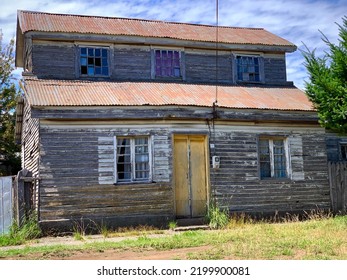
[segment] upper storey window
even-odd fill
[[[237,79],[238,81],[253,82],[259,82],[261,81],[260,58],[259,56],[246,56],[238,55],[237,57],[236,55]]]
[[[92,77],[97,76],[109,76],[109,52],[108,48],[92,47],[80,47],[80,72],[81,76],[88,76]]]
[[[180,64],[181,57],[181,55],[180,51],[168,50],[155,50],[155,76],[158,77],[174,77],[178,78],[182,77]]]

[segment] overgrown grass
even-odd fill
[[[207,222],[212,229],[218,229],[225,228],[229,222],[229,214],[227,209],[223,210],[217,206],[212,204],[211,204],[208,209],[206,217]]]
[[[149,237],[146,231],[142,231],[140,236],[116,242],[109,241],[106,237],[102,242],[84,244],[79,246],[55,246],[35,247],[12,250],[0,251],[0,258],[14,258],[18,257],[29,259],[49,259],[53,257],[57,258],[72,254],[76,251],[84,250],[96,252],[104,252],[111,249],[120,251],[127,250],[143,251],[164,250],[204,246],[209,246],[208,250],[187,254],[186,259],[334,259],[347,260],[347,216],[329,217],[322,216],[298,222],[296,217],[275,223],[263,222],[250,220],[245,217],[232,218],[224,229],[204,231],[190,231],[179,233],[169,236]]]
[[[19,245],[25,243],[26,241],[38,238],[41,234],[41,231],[38,225],[35,213],[32,213],[29,217],[24,220],[22,226],[19,226],[15,221],[12,225],[8,234],[2,235],[0,235],[0,246],[8,246]]]

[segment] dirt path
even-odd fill
[[[58,259],[69,260],[184,260],[188,259],[191,254],[195,254],[209,250],[212,246],[204,246],[200,247],[177,249],[163,251],[151,250],[135,251],[129,250],[125,251],[111,250],[106,250],[102,252],[88,251],[77,251],[70,255],[60,256],[53,256],[49,259],[54,260]]]
[[[142,249],[133,250],[109,249],[101,251],[89,250],[80,250],[46,253],[35,253],[28,255],[20,255],[15,257],[1,258],[4,259],[20,260],[29,259],[39,259],[62,260],[172,260],[177,259],[181,260],[188,259],[190,255],[195,254],[203,253],[203,252],[212,248],[212,246],[202,246],[200,247],[195,247],[178,249],[166,250]],[[102,242],[106,241],[113,242],[117,242],[128,239],[136,239],[140,236],[116,237],[105,238],[101,235],[92,235],[87,237],[83,240],[77,240],[71,236],[55,237],[44,237],[23,245],[4,247],[0,247],[0,250],[20,249],[27,247],[33,247],[55,245],[82,245],[87,243]],[[163,234],[158,234],[148,235],[147,237],[153,238],[166,236],[170,236],[177,233],[172,231],[168,231]]]

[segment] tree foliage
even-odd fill
[[[322,33],[322,40],[329,48],[323,57],[316,57],[315,50],[311,51],[306,47],[307,50],[303,52],[305,63],[309,76],[310,81],[305,83],[306,88],[306,92],[309,98],[314,104],[317,110],[321,125],[326,128],[342,134],[347,134],[347,18],[346,16],[342,18],[343,22],[342,25],[337,24],[339,29],[339,37],[338,44],[334,44]]]
[[[1,31],[0,33],[0,176],[16,174],[20,167],[19,146],[15,144],[14,134],[15,122],[15,115],[16,99],[19,93],[13,81],[12,72],[14,69],[14,39],[12,39],[8,45],[4,46],[2,44]]]

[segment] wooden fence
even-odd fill
[[[329,162],[328,167],[329,165],[329,175],[330,189],[332,209],[334,213],[338,213],[347,214],[347,162],[345,161],[343,162]]]

